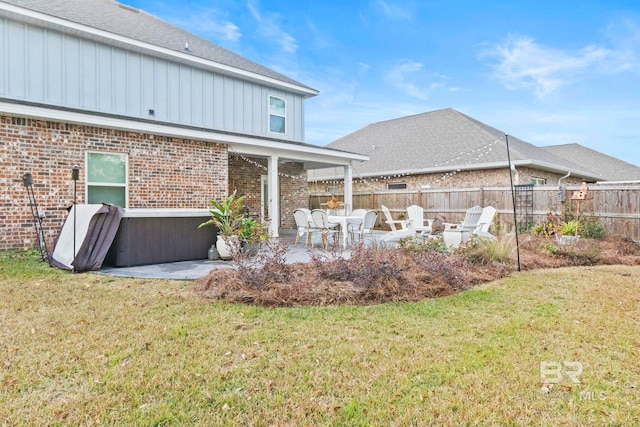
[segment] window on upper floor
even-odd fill
[[[269,96],[269,131],[274,133],[286,134],[286,99],[274,96]]]
[[[128,155],[121,153],[86,152],[87,203],[92,204],[107,203],[122,207],[127,207],[128,191]]]
[[[534,185],[546,185],[547,181],[545,178],[531,177],[531,183]]]

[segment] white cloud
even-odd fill
[[[607,69],[614,72],[621,71],[631,71],[640,72],[640,26],[637,21],[627,17],[611,22],[606,31],[607,36],[609,37],[614,47],[614,53],[611,61],[607,63]]]
[[[404,5],[393,3],[388,2],[381,0],[377,0],[375,3],[376,8],[386,17],[395,20],[408,20],[412,18],[413,14],[411,5],[406,4]]]
[[[206,9],[202,8],[190,13],[186,16],[178,16],[166,18],[167,20],[182,28],[188,28],[190,31],[203,37],[236,42],[243,36],[240,30],[234,23],[224,18],[220,12],[215,9]]]
[[[594,46],[588,46],[576,52],[572,52],[541,46],[529,37],[510,37],[506,42],[482,53],[481,57],[495,57],[499,61],[494,65],[495,75],[509,90],[532,88],[538,98],[543,98],[574,79],[577,75],[588,71],[593,67],[612,56],[612,52],[605,48]]]
[[[361,74],[366,74],[370,68],[370,65],[366,63],[362,62],[358,62],[359,71],[358,74],[363,75]]]
[[[443,83],[437,82],[420,82],[428,76],[423,72],[424,64],[414,61],[408,60],[392,68],[386,75],[386,80],[403,93],[412,97],[424,100],[428,98],[429,94],[434,90],[443,86]]]
[[[263,14],[253,4],[249,3],[247,6],[251,14],[258,24],[258,31],[265,37],[270,40],[273,40],[279,44],[282,50],[288,53],[295,53],[298,47],[295,38],[281,28],[278,22],[280,18],[278,14],[269,13]]]

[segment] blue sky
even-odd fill
[[[512,135],[539,146],[575,142],[640,166],[640,3],[636,0],[492,1],[456,0],[412,1],[376,0],[267,1],[205,0],[119,0],[123,3],[142,9],[252,60],[282,73],[320,91],[320,95],[306,101],[306,142],[325,145],[370,123],[450,107]]]

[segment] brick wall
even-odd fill
[[[261,201],[261,175],[267,175],[267,160],[236,155],[231,154],[229,158],[229,193],[237,189],[239,194],[245,196],[244,202],[252,215],[259,216],[261,211],[260,205]],[[280,208],[280,227],[290,229],[295,227],[293,212],[297,207],[308,207],[308,187],[302,163],[286,162],[279,164]]]
[[[228,190],[228,157],[226,145],[207,142],[83,126],[19,117],[0,116],[0,183],[2,190],[0,197],[0,250],[32,248],[38,246],[27,196],[22,180],[23,173],[32,172],[36,200],[40,209],[45,211],[44,228],[50,250],[67,213],[66,209],[73,203],[73,183],[70,172],[74,165],[80,165],[81,171],[77,186],[77,202],[85,203],[85,154],[87,150],[128,154],[129,168],[129,208],[167,207],[172,208],[207,208],[209,199],[225,196]]]
[[[430,174],[364,179],[366,180],[353,179],[353,192],[387,191],[387,184],[394,183],[407,183],[407,190],[419,190],[424,185],[428,185],[432,188],[453,188],[476,187],[509,186],[510,182],[508,168],[494,169],[471,171],[462,171],[455,173],[448,173]],[[564,175],[530,168],[518,167],[519,184],[531,184],[531,177],[547,179],[547,185],[557,185],[558,179]],[[310,193],[322,193],[327,192],[328,187],[337,186],[339,194],[344,191],[342,180],[330,180],[326,181],[309,182]],[[578,184],[582,181],[574,177],[569,177],[564,184]]]

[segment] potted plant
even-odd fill
[[[237,190],[230,195],[222,200],[211,200],[210,203],[213,209],[210,209],[211,219],[199,225],[198,228],[210,225],[216,226],[218,230],[218,237],[216,241],[216,245],[220,258],[229,260],[232,256],[232,251],[233,247],[239,245],[238,229],[242,221],[246,216],[244,209],[243,201],[245,196],[237,197]]]
[[[240,220],[237,232],[241,240],[241,244],[244,249],[255,249],[256,246],[267,239],[269,235],[266,223],[259,222],[251,217],[245,217]]]
[[[579,234],[578,236],[579,224],[576,219],[572,219],[572,220],[561,223],[558,227],[558,232],[556,235],[556,239],[559,244],[566,245],[576,243],[580,238]]]

